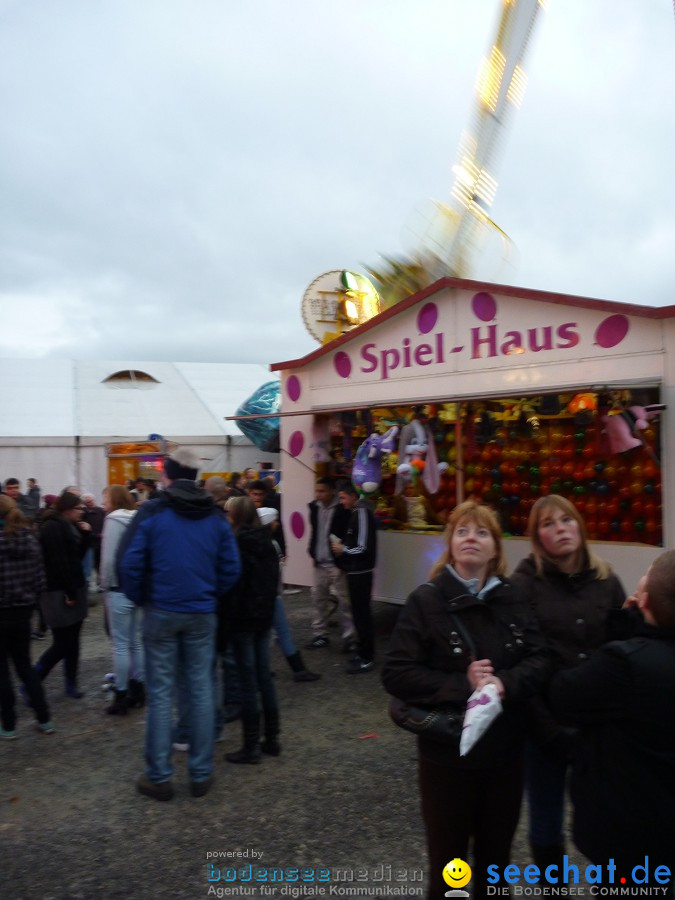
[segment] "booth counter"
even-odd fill
[[[395,471],[405,448],[383,458],[381,490],[372,496],[380,526],[374,597],[399,602],[427,576],[442,544],[442,527],[450,510],[468,496],[490,504],[498,511],[505,532],[507,557],[512,568],[530,550],[525,529],[530,508],[540,494],[561,493],[581,510],[596,552],[610,561],[629,591],[649,564],[675,537],[675,506],[666,499],[673,484],[673,415],[667,410],[675,401],[675,307],[651,308],[457,279],[444,279],[299,360],[274,363],[282,378],[281,434],[283,513],[287,547],[285,582],[308,585],[314,580],[307,545],[309,534],[308,503],[313,497],[315,477],[325,474],[349,476],[356,449],[371,432],[420,423],[432,447],[404,485]],[[432,482],[432,492],[425,485],[424,468],[444,463]]]

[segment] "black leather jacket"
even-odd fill
[[[552,666],[549,650],[545,647],[528,606],[509,582],[501,579],[481,600],[472,594],[446,569],[434,580],[417,588],[408,598],[393,633],[382,676],[385,689],[393,695],[419,705],[433,707],[448,704],[465,704],[472,691],[466,672],[473,658],[491,659],[496,674],[505,686],[504,711],[465,760],[453,755],[447,747],[425,738],[420,738],[420,753],[449,765],[489,766],[505,762],[521,750],[524,727],[522,719],[525,701],[543,687],[549,677]]]

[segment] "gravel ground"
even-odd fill
[[[184,754],[174,753],[176,797],[164,804],[136,794],[134,782],[143,769],[144,711],[135,710],[123,718],[104,715],[110,698],[100,690],[104,674],[111,669],[110,647],[102,625],[101,603],[92,608],[84,629],[81,683],[86,698],[76,702],[61,695],[60,673],[55,670],[46,683],[57,732],[49,737],[36,732],[27,708],[21,707],[17,741],[0,743],[0,897],[9,900],[64,900],[233,897],[421,896],[426,857],[415,782],[415,740],[391,725],[378,673],[347,676],[337,632],[329,648],[303,652],[309,667],[323,674],[320,682],[296,684],[279,650],[272,652],[281,709],[283,753],[256,766],[233,766],[222,757],[240,745],[240,723],[226,725],[225,741],[216,745],[215,784],[206,798],[191,798]],[[331,883],[286,881],[273,892],[258,886],[231,886],[225,880],[228,868],[250,864],[288,869],[299,867],[331,869]],[[294,635],[300,646],[310,638],[307,590],[284,597]],[[375,604],[379,654],[383,652],[400,607]],[[521,823],[513,857],[515,863],[529,863]],[[209,882],[210,863],[222,877]],[[337,882],[350,893],[331,893]],[[33,643],[34,659],[46,645]]]

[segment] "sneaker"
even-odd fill
[[[311,641],[305,644],[305,649],[320,649],[329,646],[330,642],[328,636],[317,636]]]
[[[73,699],[81,699],[85,696],[84,692],[79,689],[75,684],[67,684],[65,688],[65,694],[69,697]]]
[[[190,789],[192,796],[197,798],[206,795],[210,789],[213,783],[213,777],[211,776],[206,779],[201,781],[190,781]]]
[[[174,795],[173,785],[170,781],[162,782],[153,782],[145,775],[141,775],[137,781],[136,786],[138,792],[146,796],[162,801],[166,801],[172,799]]]
[[[346,670],[348,674],[358,674],[370,672],[374,667],[374,662],[371,660],[366,660],[360,657],[355,656],[347,663]]]
[[[352,636],[344,638],[341,649],[341,654],[353,654],[357,652],[358,646],[357,642]]]
[[[15,730],[6,730],[0,726],[0,739],[7,740],[15,740],[17,736]]]
[[[55,728],[54,724],[50,721],[44,723],[36,723],[36,728],[40,733],[47,734],[51,734],[55,732]]]
[[[173,749],[180,752],[187,752],[189,749],[189,743],[185,742],[174,742],[172,745]]]

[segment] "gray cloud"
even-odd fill
[[[447,199],[459,134],[467,121],[478,62],[494,30],[498,5],[460,0],[374,0],[333,4],[297,0],[290,6],[267,0],[235,4],[206,0],[99,0],[0,4],[0,80],[4,111],[0,121],[0,301],[3,311],[0,354],[268,362],[302,355],[315,347],[300,321],[300,301],[305,288],[322,270],[376,263],[380,253],[397,254],[411,242],[405,232],[412,211],[429,197]],[[534,34],[528,68],[530,83],[523,108],[513,119],[503,150],[494,217],[517,244],[518,267],[494,270],[479,261],[474,276],[503,279],[519,285],[649,304],[670,302],[675,199],[670,159],[674,89],[672,11],[666,1],[568,0],[553,4]]]

